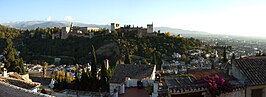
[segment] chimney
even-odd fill
[[[5,68],[3,68],[3,75],[4,77],[8,77],[7,73],[7,69]]]

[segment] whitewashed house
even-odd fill
[[[155,77],[156,65],[138,64],[117,64],[111,79],[110,82],[110,91],[109,91],[111,95],[115,95],[113,96],[116,97],[120,94],[124,94],[127,91],[126,88],[131,87],[136,87],[138,86],[138,82],[141,81],[144,87],[148,85],[152,85],[156,87],[156,85],[154,85],[155,79]],[[157,97],[157,90],[155,90],[153,96],[153,97]],[[158,89],[158,84],[157,87]]]

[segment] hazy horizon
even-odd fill
[[[128,1],[116,0],[112,1],[96,0],[98,1],[90,0],[81,0],[71,1],[55,0],[57,1],[49,0],[42,1],[28,0],[11,0],[13,1],[5,0],[0,2],[0,7],[3,11],[0,14],[0,23],[10,22],[39,20],[44,21],[64,21],[79,22],[89,24],[108,24],[112,22],[123,24],[128,24],[146,27],[146,24],[153,23],[155,27],[167,27],[176,28],[194,31],[200,31],[215,34],[219,34],[243,36],[247,36],[266,37],[266,30],[263,25],[265,25],[266,21],[266,1],[260,0],[255,1],[251,0],[217,0],[213,1],[205,0],[170,0],[166,1],[158,0],[146,0],[144,1],[140,0]]]

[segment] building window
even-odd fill
[[[263,97],[263,89],[252,89],[251,97]]]

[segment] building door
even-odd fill
[[[263,97],[263,89],[253,89],[251,95],[251,97]]]

